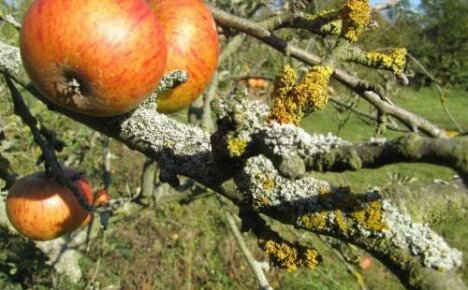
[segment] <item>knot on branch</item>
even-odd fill
[[[324,154],[337,147],[348,143],[330,134],[326,136],[320,135],[309,135],[302,129],[290,124],[280,124],[276,122],[265,122],[267,114],[267,108],[263,106],[252,106],[242,93],[226,98],[217,100],[214,106],[218,114],[218,130],[211,138],[213,153],[218,160],[228,160],[232,164],[242,164],[247,158],[257,155],[262,154],[269,158],[282,175],[290,179],[297,179],[303,177],[308,169],[313,168],[314,155]],[[289,87],[294,89],[294,85],[283,78],[277,87],[278,91],[286,91]]]

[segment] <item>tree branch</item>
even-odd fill
[[[342,188],[336,188],[324,181],[306,177],[294,180],[283,177],[268,159],[262,156],[246,159],[226,158],[221,149],[225,143],[219,142],[229,131],[229,116],[236,116],[235,120],[253,126],[245,126],[240,132],[270,126],[276,129],[271,132],[279,135],[268,145],[278,150],[288,152],[292,146],[300,146],[295,137],[311,140],[319,150],[329,151],[329,139],[319,136],[315,139],[299,129],[292,136],[284,135],[285,130],[291,130],[292,126],[274,124],[266,125],[258,116],[262,114],[260,106],[247,105],[239,108],[239,101],[218,108],[218,124],[222,129],[211,137],[200,129],[185,125],[156,112],[153,107],[143,105],[128,115],[108,118],[87,116],[55,106],[55,110],[104,134],[119,140],[128,146],[159,162],[161,169],[161,179],[173,185],[178,185],[178,175],[184,175],[193,179],[228,198],[241,208],[249,208],[268,215],[280,221],[309,231],[330,235],[355,244],[371,252],[399,275],[402,282],[409,287],[425,289],[440,289],[447,287],[454,289],[463,289],[464,285],[454,273],[461,264],[461,253],[447,245],[441,237],[424,225],[410,221],[410,217],[402,213],[389,200],[383,199],[375,190],[361,195],[354,194]],[[51,105],[27,80],[22,73],[20,56],[17,49],[0,42],[0,71],[11,76],[46,104]]]
[[[400,121],[406,126],[413,131],[421,131],[431,136],[446,137],[445,131],[429,121],[408,111],[393,104],[389,104],[381,94],[373,88],[373,86],[341,69],[335,69],[333,73],[333,78],[360,95],[368,102],[379,110],[384,114],[391,115]],[[286,55],[292,57],[312,66],[319,64],[322,60],[321,58],[300,48],[294,46],[276,36],[262,25],[228,13],[217,8],[211,7],[211,10],[217,23],[221,25],[233,28],[246,33]]]

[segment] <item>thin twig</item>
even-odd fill
[[[408,56],[421,70],[429,79],[435,83],[435,86],[438,91],[441,104],[442,107],[445,113],[450,120],[460,133],[464,132],[463,128],[462,128],[453,116],[449,110],[446,104],[446,99],[445,94],[441,86],[441,82],[431,73],[427,70],[425,66],[415,58],[412,54],[408,53],[407,54]]]
[[[21,28],[21,24],[15,20],[13,16],[11,14],[7,14],[5,15],[1,13],[0,14],[0,20],[5,22],[13,27],[17,30],[19,31]]]
[[[260,263],[255,260],[245,243],[243,238],[236,224],[232,215],[227,211],[225,211],[226,218],[229,226],[238,244],[248,263],[255,275],[260,285],[260,290],[273,290],[268,281],[264,273]]]
[[[94,212],[96,208],[86,202],[81,193],[72,180],[73,178],[66,175],[56,156],[54,143],[50,145],[43,132],[51,132],[41,125],[41,129],[38,128],[38,122],[34,116],[32,115],[21,94],[9,76],[5,74],[4,77],[11,94],[14,106],[14,111],[16,115],[20,116],[24,124],[30,128],[35,142],[40,148],[42,152],[42,157],[46,165],[46,172],[50,173],[59,183],[65,186],[72,191],[73,194],[83,208],[90,212]]]

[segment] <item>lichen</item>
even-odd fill
[[[410,254],[414,256],[419,256],[422,263],[425,267],[441,270],[449,270],[462,265],[462,253],[456,249],[450,248],[443,238],[433,231],[427,225],[419,223],[414,223],[408,215],[401,213],[393,203],[387,200],[383,200],[382,205],[384,222],[388,225],[388,229],[384,231],[385,239],[389,241],[392,247],[410,250]]]
[[[327,17],[335,15],[337,11],[334,9],[326,9],[328,10],[323,10],[318,12],[314,14],[310,14],[305,16],[304,18],[309,21],[314,21],[318,19],[327,18]]]
[[[407,50],[403,48],[398,48],[393,50],[387,54],[379,52],[366,52],[366,58],[376,64],[380,68],[391,70],[394,74],[398,74],[402,72],[404,68],[406,62],[406,58]]]
[[[274,120],[280,123],[290,123],[298,125],[302,118],[313,112],[324,108],[328,100],[328,86],[329,80],[333,71],[332,67],[328,66],[317,65],[312,67],[302,80],[298,83],[294,84],[296,77],[294,70],[287,66],[283,71],[282,75],[274,82],[274,89],[272,95],[273,103],[270,110],[270,120]]]
[[[273,90],[271,96],[273,103],[272,107],[270,109],[270,118],[282,124],[287,123],[292,123],[297,124],[299,120],[297,115],[292,112],[297,112],[297,105],[291,100],[289,95],[296,82],[297,76],[296,72],[293,68],[289,66],[285,66],[280,76],[276,77],[273,83]]]
[[[311,213],[304,215],[300,218],[300,223],[306,228],[312,230],[322,230],[326,228],[327,224],[327,214],[322,212],[314,212],[316,213]]]
[[[342,25],[342,31],[341,36],[351,42],[357,41],[360,36],[363,32],[367,26],[371,18],[370,13],[369,0],[347,0],[346,4],[341,11]]]
[[[273,264],[288,271],[295,271],[298,267],[303,266],[313,269],[318,265],[321,260],[321,257],[316,249],[307,248],[297,244],[293,244],[285,241],[279,242],[272,240],[268,240],[264,242],[263,241],[262,246],[263,250],[269,254],[270,259]]]
[[[342,21],[340,20],[333,20],[335,21],[331,21],[325,24],[320,27],[320,32],[325,34],[336,35],[340,34],[340,33],[342,29]]]
[[[272,178],[265,178],[265,179],[262,184],[263,187],[266,191],[274,188],[276,184],[275,180]]]
[[[376,232],[380,232],[384,230],[388,227],[383,221],[383,216],[382,205],[381,201],[373,201],[368,204],[363,208],[358,210],[354,210],[351,214],[353,218],[355,218],[356,222],[367,230]]]
[[[254,198],[253,202],[254,206],[262,208],[262,207],[266,207],[271,205],[271,201],[267,192],[275,188],[276,184],[276,181],[272,175],[270,175],[263,173],[256,173],[255,178],[256,182],[262,187],[262,191],[258,194],[254,196]]]
[[[340,232],[344,233],[347,231],[348,227],[345,217],[342,211],[341,211],[337,209],[337,210],[334,211],[335,217],[335,222]]]
[[[245,140],[237,137],[231,137],[227,139],[227,149],[231,157],[240,157],[245,151],[249,143]]]

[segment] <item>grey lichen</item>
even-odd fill
[[[183,157],[181,161],[185,164],[182,168],[185,173],[193,173],[193,176],[202,176],[206,173],[208,160],[211,150],[209,135],[199,128],[177,122],[177,121],[162,114],[156,113],[154,108],[141,107],[136,110],[127,118],[120,123],[120,139],[133,140],[132,143],[144,152],[159,152],[151,157],[160,161],[167,170],[176,172],[180,171],[180,164],[176,164],[174,160],[176,156]]]
[[[5,43],[0,41],[0,69],[3,73],[7,73],[16,79],[18,75],[22,75],[22,67],[20,66],[21,62],[20,52],[17,47],[11,46]]]
[[[272,160],[282,175],[292,179],[302,178],[306,173],[309,160],[313,155],[322,154],[340,146],[347,145],[350,143],[330,134],[326,135],[316,134],[310,135],[302,129],[290,124],[280,124],[274,121],[266,122],[265,119],[268,115],[268,111],[265,105],[252,105],[241,92],[219,100],[214,106],[220,120],[224,120],[225,134],[228,141],[236,141],[241,140],[246,143],[245,148],[249,142],[254,144],[250,147],[261,152],[250,152],[254,154],[262,153]],[[241,157],[237,145],[233,151],[234,146],[229,146],[232,142],[228,142],[229,151],[229,155]]]
[[[188,73],[182,70],[176,70],[163,76],[162,80],[160,82],[158,87],[155,92],[156,94],[160,94],[160,93],[171,89],[174,88],[179,85],[186,82],[189,78],[189,77]]]
[[[264,143],[272,147],[274,153],[278,155],[285,156],[293,153],[291,152],[297,152],[301,157],[305,158],[317,154],[322,154],[327,152],[331,149],[343,145],[347,145],[349,143],[340,138],[329,133],[328,135],[316,134],[310,135],[302,129],[290,124],[283,125],[276,123],[265,125],[257,129],[257,132],[265,139]]]
[[[407,250],[409,257],[417,257],[425,267],[441,270],[449,270],[462,265],[462,253],[456,249],[450,248],[444,240],[426,225],[413,222],[409,216],[403,213],[390,201],[381,197],[377,189],[373,189],[365,194],[371,199],[381,204],[381,223],[387,225],[381,230],[373,230],[354,220],[347,219],[348,226],[352,227],[352,231],[344,230],[342,222],[337,216],[338,212],[342,220],[342,211],[333,210],[341,207],[341,198],[334,204],[334,198],[322,199],[324,192],[334,195],[341,196],[340,189],[331,187],[327,182],[308,177],[293,181],[278,174],[272,162],[261,155],[248,160],[245,169],[244,185],[250,195],[254,205],[259,210],[273,208],[288,215],[299,226],[308,228],[301,217],[308,214],[315,218],[319,232],[332,234],[341,231],[341,235],[349,236],[351,239],[368,240],[371,248],[376,245],[388,244],[395,248]],[[268,185],[266,190],[264,185]]]
[[[389,225],[387,230],[384,231],[385,237],[394,247],[405,249],[410,249],[412,255],[419,256],[424,266],[440,270],[449,270],[462,264],[462,253],[456,249],[451,249],[443,239],[443,238],[430,229],[427,225],[419,223],[414,223],[409,216],[400,212],[393,203],[388,200],[383,200],[383,209],[385,222]]]
[[[246,163],[245,169],[246,177],[243,181],[244,185],[248,188],[248,192],[257,205],[258,209],[274,206],[286,211],[290,210],[292,205],[295,212],[301,212],[307,210],[319,209],[311,197],[317,196],[323,188],[330,189],[331,187],[327,182],[308,177],[300,179],[294,181],[279,175],[272,162],[263,156],[258,156],[249,159]],[[272,186],[265,192],[264,184],[271,180]],[[269,200],[267,204],[261,202],[265,200]]]

